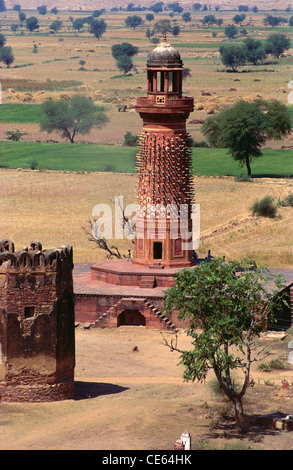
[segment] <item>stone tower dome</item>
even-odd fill
[[[149,54],[147,62],[147,67],[153,67],[174,68],[183,68],[183,63],[180,56],[179,52],[167,42],[165,34],[163,41]]]

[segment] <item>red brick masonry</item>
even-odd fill
[[[132,264],[131,260],[105,260],[98,264],[76,263],[73,274],[75,299],[75,318],[77,322],[88,322],[94,327],[119,327],[119,316],[126,310],[138,310],[145,318],[145,326],[150,328],[173,329],[187,326],[179,322],[176,311],[169,315],[164,314],[164,293],[174,282],[174,276],[179,269],[162,269],[158,266],[148,268]],[[271,274],[281,274],[287,281],[287,289],[291,299],[291,324],[293,324],[293,270],[278,270],[270,269]]]

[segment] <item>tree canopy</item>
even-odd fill
[[[37,9],[39,13],[39,14],[43,15],[47,14],[47,6],[45,5],[40,5],[42,6],[38,6]]]
[[[220,49],[221,59],[223,63],[226,67],[231,67],[232,71],[235,72],[239,66],[244,65],[246,60],[246,58],[244,50],[242,46],[240,45],[235,45],[231,44],[229,45],[223,45]]]
[[[74,95],[71,99],[51,100],[44,102],[42,106],[43,116],[40,123],[41,130],[50,133],[55,131],[60,132],[62,137],[68,138],[71,143],[73,143],[77,133],[84,135],[90,132],[93,127],[103,127],[108,121],[108,119],[102,108],[95,106],[91,99],[85,97],[80,95]]]
[[[90,34],[92,34],[99,40],[101,36],[102,37],[105,32],[107,28],[107,26],[106,22],[102,19],[100,20],[94,20],[89,23],[89,30]]]
[[[138,54],[139,50],[139,48],[127,42],[123,42],[125,43],[117,44],[113,45],[111,48],[112,55],[116,60],[119,56],[123,55],[126,55],[130,57],[134,56],[134,55]]]
[[[138,53],[139,51],[138,47],[134,46],[127,42],[123,42],[125,43],[117,44],[113,45],[111,48],[112,55],[116,61],[116,65],[119,70],[123,71],[125,75],[131,70],[133,69],[133,66],[132,57]]]
[[[50,30],[52,30],[54,32],[59,32],[63,25],[63,22],[59,20],[54,20],[50,25]]]
[[[265,43],[265,51],[268,53],[273,55],[274,57],[279,58],[282,53],[286,50],[290,48],[291,44],[291,42],[289,38],[283,33],[274,33],[270,35],[269,35]]]
[[[125,23],[126,27],[133,28],[135,31],[136,27],[143,25],[143,21],[142,18],[136,15],[132,15],[134,16],[129,16],[125,19]]]
[[[0,12],[2,12],[6,11],[6,7],[5,2],[4,0],[0,0]]]
[[[238,32],[237,28],[233,25],[227,25],[224,29],[224,33],[228,38],[232,39],[236,37]]]
[[[158,2],[156,3],[150,7],[149,6],[149,10],[155,12],[153,13],[157,13],[162,12],[163,8],[164,2]]]
[[[73,29],[75,29],[79,32],[82,28],[83,30],[84,24],[84,19],[82,18],[77,18],[73,21],[72,25]]]
[[[234,404],[237,430],[246,433],[248,424],[244,414],[242,401],[248,387],[252,385],[250,374],[251,364],[259,358],[259,350],[254,357],[254,341],[266,327],[268,319],[272,317],[275,308],[282,300],[276,296],[276,292],[280,289],[282,284],[280,278],[274,278],[275,288],[272,292],[269,286],[270,277],[266,268],[262,267],[257,268],[252,260],[231,261],[226,262],[222,259],[216,258],[208,262],[204,262],[195,268],[182,270],[176,275],[176,284],[166,291],[165,303],[167,313],[175,310],[179,312],[179,318],[188,324],[187,333],[192,339],[192,345],[190,350],[184,350],[180,349],[176,338],[170,341],[164,340],[167,346],[181,353],[181,363],[185,367],[183,378],[188,381],[204,381],[211,368],[214,372],[220,387],[226,395]],[[239,378],[237,373],[237,386],[232,375],[236,371],[242,372],[242,384],[238,384]]]
[[[160,20],[154,24],[154,29],[153,27],[154,33],[164,34],[172,31],[172,28],[170,20]]]
[[[1,33],[0,34],[0,47],[3,47],[5,45],[6,41],[6,37]]]
[[[26,28],[32,32],[38,29],[39,29],[38,19],[35,17],[33,16],[26,19]]]
[[[262,62],[265,59],[266,55],[265,49],[261,41],[257,39],[254,39],[249,37],[245,39],[244,40],[244,53],[248,62],[252,62],[256,66],[258,62]]]
[[[117,57],[116,64],[117,68],[122,71],[125,75],[132,70],[134,66],[133,65],[132,58],[127,55],[121,55]]]
[[[7,47],[3,46],[5,47],[0,47],[0,62],[2,62],[6,64],[7,68],[9,68],[11,64],[12,64],[14,60],[14,56],[11,47]]]
[[[208,118],[203,125],[202,130],[207,139],[212,146],[228,148],[232,158],[238,162],[241,166],[246,166],[249,178],[251,175],[251,162],[262,155],[261,146],[269,139],[274,139],[278,140],[282,137],[291,133],[291,122],[289,113],[287,107],[283,104],[276,100],[269,101],[261,100],[257,100],[251,103],[241,100],[233,106],[220,112],[215,116]]]

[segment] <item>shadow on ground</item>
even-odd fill
[[[74,399],[79,400],[98,397],[98,396],[114,394],[120,393],[128,389],[127,387],[123,387],[118,385],[107,383],[83,382],[79,381],[75,381]]]

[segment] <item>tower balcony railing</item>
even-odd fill
[[[159,108],[165,109],[163,108],[171,109],[181,111],[179,109],[192,111],[193,109],[194,102],[193,98],[183,96],[179,98],[178,95],[174,96],[173,94],[157,93],[151,93],[146,97],[138,97],[136,101],[136,107],[138,112],[140,108]]]

